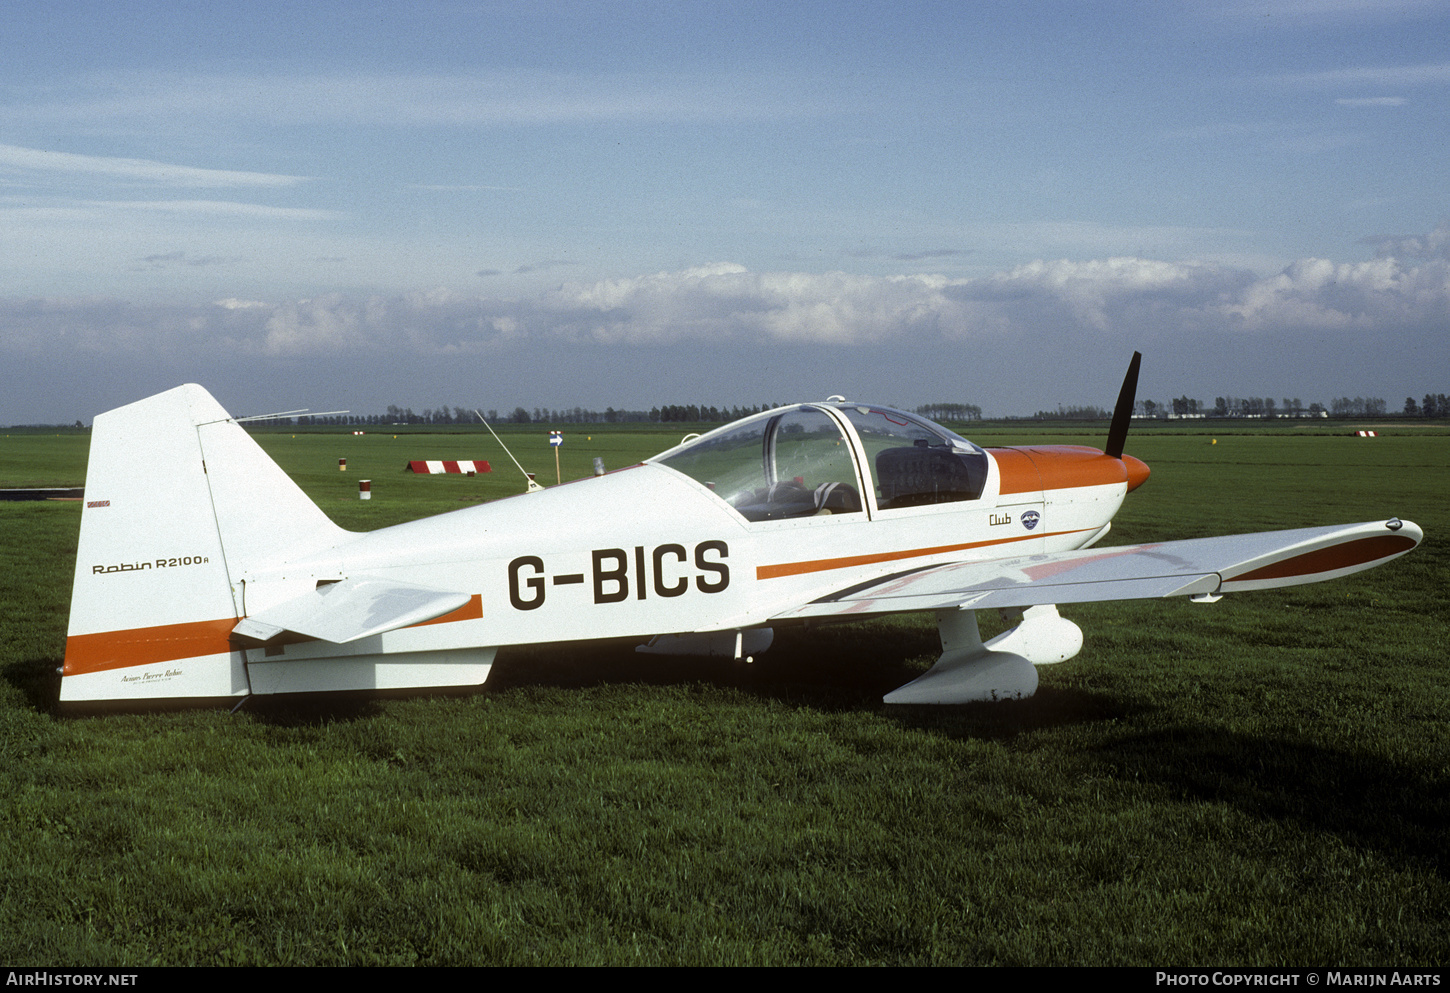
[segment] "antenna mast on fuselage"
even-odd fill
[[[525,477],[527,485],[527,492],[543,491],[544,487],[536,482],[532,475],[526,472],[518,461],[477,409],[473,412],[484,425]]]

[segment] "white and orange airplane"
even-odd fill
[[[1056,611],[1061,603],[1176,596],[1199,599],[1336,578],[1387,562],[1418,546],[1421,528],[1401,520],[1095,549],[1127,493],[1148,479],[1148,466],[1123,452],[1140,360],[1134,355],[1104,451],[1070,445],[985,449],[917,415],[839,398],[778,408],[718,428],[627,469],[375,531],[355,534],[334,525],[203,388],[189,384],[101,415],[94,422],[61,690],[61,702],[243,699],[255,695],[482,685],[500,646],[638,637],[645,652],[748,657],[769,647],[773,625],[859,619],[887,613],[933,612],[944,652],[927,674],[885,696],[888,703],[952,703],[1031,696],[1038,684],[1036,666],[1070,659],[1082,646],[1082,631]],[[1021,608],[1018,626],[983,643],[975,611]]]

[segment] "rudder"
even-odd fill
[[[306,552],[346,538],[203,388],[188,384],[98,416],[93,425],[61,690],[61,701],[242,696],[249,692],[243,652],[231,642],[231,632],[243,610],[239,576],[265,559]]]

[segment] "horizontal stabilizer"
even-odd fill
[[[326,585],[242,619],[233,630],[235,635],[266,642],[286,631],[338,644],[346,643],[437,618],[466,605],[471,599],[469,595],[383,579],[360,577]]]
[[[1414,523],[1392,520],[1347,525],[1156,543],[935,566],[856,585],[779,614],[776,618],[850,616],[952,608],[1018,608],[1038,605],[1176,596],[1197,596],[1289,586],[1337,578],[1380,565],[1417,547],[1424,534]]]

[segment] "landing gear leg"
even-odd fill
[[[937,611],[938,627],[943,649],[942,655],[926,674],[886,695],[883,699],[887,704],[947,704],[1027,698],[1034,694],[1038,684],[1037,670],[1027,658],[1011,652],[994,650],[982,643],[975,611],[967,608]]]

